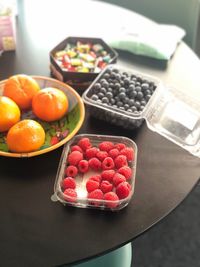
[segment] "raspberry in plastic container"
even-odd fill
[[[80,208],[93,208],[103,210],[107,210],[116,211],[120,210],[128,205],[134,193],[136,169],[137,153],[137,146],[131,139],[121,136],[95,135],[90,134],[81,134],[76,136],[64,146],[59,165],[55,182],[53,200],[58,201],[65,205],[68,205]],[[74,153],[74,147],[81,143],[85,144],[89,141],[91,145],[87,153],[85,152]],[[84,170],[77,168],[77,174],[69,179],[66,179],[66,169],[71,169],[74,163],[77,167],[81,165]],[[123,144],[123,149],[118,150],[117,157],[114,154],[113,158],[108,154],[110,149],[111,150],[120,146]],[[98,157],[98,151],[105,152],[105,158],[101,161]],[[71,179],[74,179],[74,183],[72,183]],[[93,158],[89,158],[91,154]],[[65,189],[67,185],[69,189]]]

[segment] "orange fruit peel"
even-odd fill
[[[18,106],[23,110],[30,109],[32,105],[32,99],[35,94],[40,90],[40,87],[36,81],[30,76],[22,74],[17,74],[19,75],[14,75],[7,79],[4,86],[3,95],[8,97],[15,101]]]
[[[8,132],[6,138],[7,146],[8,144],[9,151],[20,153],[26,153],[36,151],[44,144],[45,140],[45,132],[43,128],[40,123],[39,123],[34,120],[29,119],[25,119],[20,121],[11,127]]]
[[[11,99],[5,96],[0,96],[0,132],[3,132],[8,130],[21,119],[20,118],[21,113],[19,108],[15,102]]]
[[[60,119],[67,113],[69,105],[67,96],[64,92],[56,88],[50,87],[41,90],[33,97],[32,104],[32,110],[35,115],[42,120],[48,122],[55,121]]]

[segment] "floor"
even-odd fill
[[[200,267],[200,256],[199,252],[200,246],[200,216],[199,212],[200,208],[200,183],[183,203],[173,212],[157,225],[138,238],[132,243],[133,247],[133,260],[132,267]]]

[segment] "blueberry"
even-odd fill
[[[143,93],[142,92],[138,92],[136,98],[139,100],[143,99]]]
[[[110,77],[110,74],[109,73],[105,73],[104,76],[104,77],[107,81]]]
[[[101,100],[104,96],[105,95],[101,92],[100,93],[99,91],[98,96]]]
[[[119,94],[119,98],[122,99],[126,98],[126,94],[124,92],[120,92]]]
[[[93,86],[94,92],[96,92],[97,93],[100,89],[101,88],[101,84],[99,83],[94,84],[94,88]]]
[[[140,106],[140,102],[139,101],[135,101],[135,104],[134,104],[136,108],[139,108]]]
[[[114,85],[114,89],[119,90],[121,86],[120,83],[115,83]]]
[[[132,105],[131,110],[133,112],[137,111],[137,109],[134,105],[133,107]]]
[[[129,109],[129,105],[127,104],[125,104],[124,107],[125,110],[128,110]]]
[[[141,92],[142,89],[141,86],[137,85],[135,88],[135,89],[137,92]]]
[[[97,101],[99,99],[98,96],[99,95],[93,94],[91,98],[92,100]]]
[[[120,87],[119,89],[119,93],[125,93],[126,91],[127,90],[123,87]]]
[[[129,94],[130,99],[131,98],[135,98],[137,94],[137,92],[135,91],[131,91]]]
[[[119,101],[118,100],[117,105],[118,107],[122,107],[123,106],[123,102]]]
[[[142,83],[141,88],[142,86],[142,90],[148,90],[149,88],[149,84],[147,83]]]
[[[116,80],[120,80],[121,79],[121,75],[119,73],[115,75]]]
[[[103,97],[101,101],[102,101],[102,103],[108,104],[109,103],[109,99],[107,97]]]
[[[100,90],[100,92],[104,94],[105,95],[107,91],[106,90],[103,86]]]
[[[145,100],[148,101],[151,97],[151,95],[149,94],[145,96]]]
[[[109,83],[106,81],[104,81],[101,83],[102,87],[107,88],[109,87]]]
[[[113,96],[112,92],[108,92],[107,91],[106,96],[108,99],[112,99],[113,97]]]
[[[133,106],[135,102],[134,99],[129,99],[129,106]]]

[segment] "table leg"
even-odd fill
[[[118,267],[131,267],[132,255],[132,247],[131,243],[127,243],[129,244],[125,245],[122,247],[104,255],[85,262],[80,264],[74,265],[72,266],[75,267]]]

